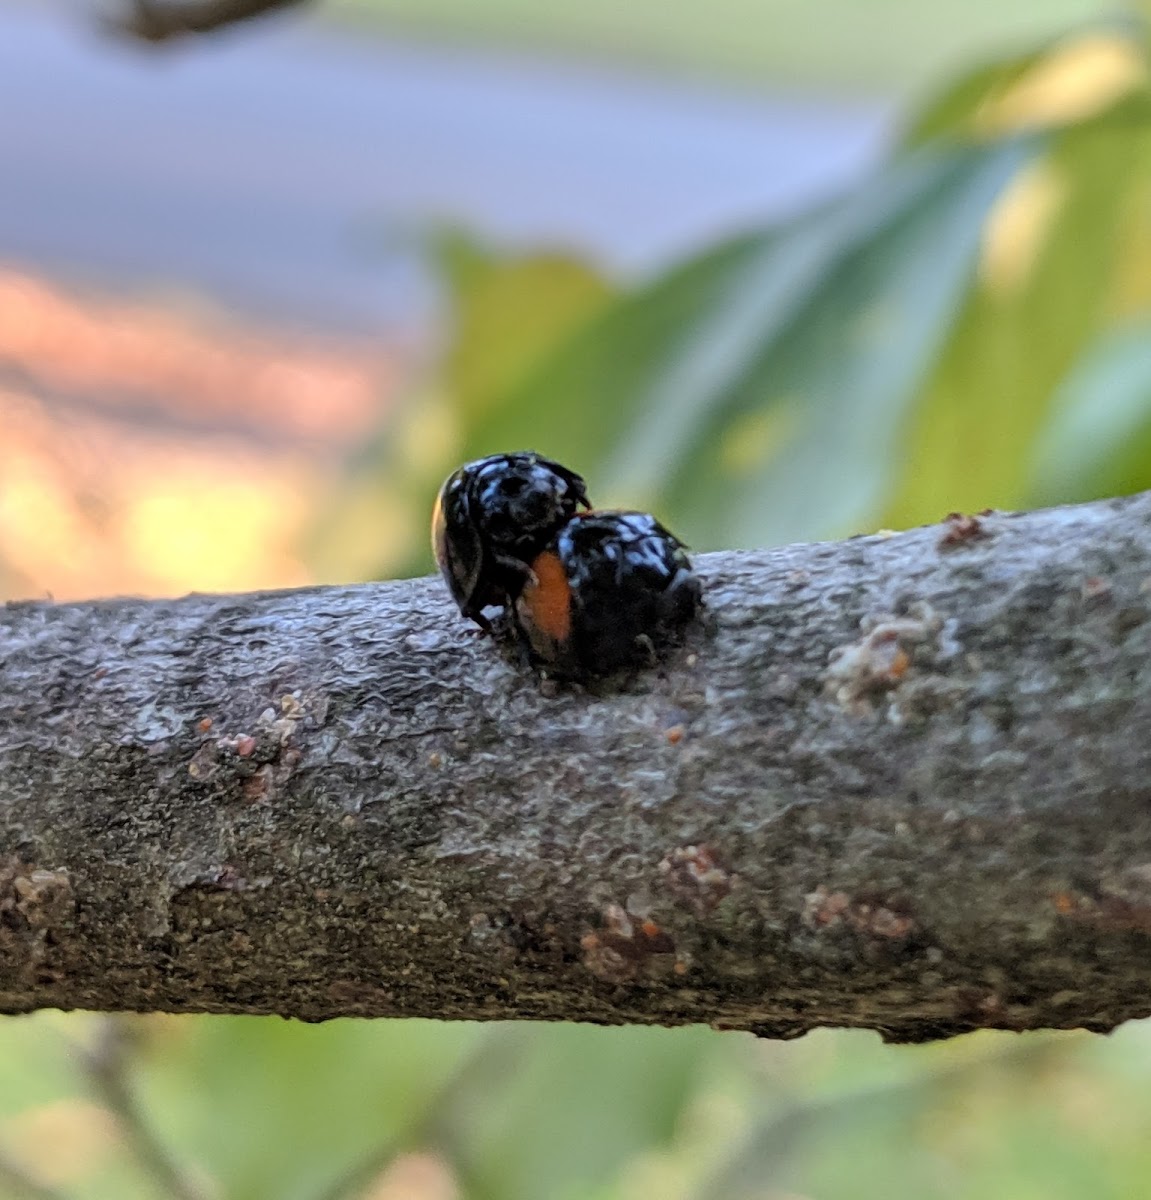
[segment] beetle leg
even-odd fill
[[[484,634],[492,635],[494,631],[491,623],[481,610],[465,611],[462,615],[474,622]]]
[[[655,645],[651,637],[645,633],[641,633],[635,637],[636,644],[643,650],[647,658],[649,665],[654,665],[658,662],[658,658]]]
[[[531,567],[521,560],[502,554],[497,554],[493,556],[496,564],[502,568],[521,577],[521,586],[534,585],[538,583],[538,579]]]

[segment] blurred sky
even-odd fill
[[[91,7],[0,2],[0,594],[75,597],[111,591],[156,593],[285,585],[313,578],[298,549],[331,483],[395,397],[412,349],[435,326],[434,292],[417,248],[432,225],[457,225],[506,246],[571,248],[619,274],[646,273],[720,235],[798,210],[850,183],[879,159],[897,118],[896,96],[922,75],[924,45],[967,52],[1097,11],[1097,0],[1017,0],[996,5],[940,2],[925,25],[910,0],[877,0],[862,28],[845,0],[803,7],[721,0],[705,15],[690,5],[617,11],[593,3],[572,14],[506,0],[467,6],[442,0],[423,8],[390,0],[337,7],[343,28],[294,13],[156,51],[101,34]],[[840,53],[853,60],[906,61],[886,95],[834,86]],[[763,71],[748,88],[752,61]]]
[[[765,97],[595,68],[333,31],[294,15],[156,52],[97,33],[94,14],[74,6],[0,6],[0,594],[75,598],[118,591],[157,594],[297,584],[313,577],[299,551],[322,500],[395,393],[399,359],[434,326],[434,293],[418,252],[419,238],[434,223],[455,224],[510,246],[558,245],[593,256],[615,271],[642,272],[725,230],[799,207],[852,179],[878,156],[891,111],[884,104]]]
[[[362,332],[426,319],[428,295],[412,258],[419,233],[435,222],[455,223],[509,245],[563,245],[600,258],[618,270],[649,269],[720,233],[790,211],[844,184],[878,157],[891,113],[889,104],[751,95],[520,57],[342,35],[291,19],[263,23],[216,38],[157,52],[100,38],[76,11],[0,8],[0,156],[6,188],[0,213],[0,259],[68,276],[149,290],[197,290],[243,311],[320,328]]]

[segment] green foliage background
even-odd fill
[[[664,0],[584,0],[578,5],[543,4],[527,0],[338,0],[336,10],[344,19],[382,24],[408,35],[534,48],[624,62],[630,71],[637,65],[698,77],[717,76],[759,87],[767,80],[840,91],[871,90],[885,95],[910,94],[1000,45],[1031,43],[1048,31],[1097,18],[1115,8],[1108,0],[936,0],[915,4],[903,0],[711,0],[708,4],[668,3]]]
[[[698,548],[763,545],[936,520],[950,510],[1046,504],[1151,487],[1151,104],[1147,29],[1135,16],[970,71],[920,108],[888,165],[850,193],[786,225],[748,232],[625,292],[584,264],[551,254],[502,259],[456,233],[437,244],[455,326],[440,369],[365,449],[328,521],[354,530],[362,512],[394,514],[381,571],[427,570],[424,518],[439,480],[461,458],[529,445],[578,467],[607,501],[652,508]],[[786,1046],[715,1032],[338,1021],[315,1029],[266,1020],[133,1020],[124,1076],[153,1136],[187,1171],[162,1185],[133,1140],[123,1101],[91,1062],[110,1034],[106,1021],[49,1014],[0,1022],[0,1147],[33,1178],[0,1177],[0,1196],[189,1196],[296,1200],[451,1196],[395,1181],[410,1152],[432,1153],[467,1200],[692,1200],[1043,1197],[1137,1197],[1151,1194],[1151,1026],[1134,1023],[1111,1037],[978,1034],[937,1048],[885,1048],[872,1034],[820,1033]],[[85,1168],[68,1167],[65,1145],[90,1139]]]

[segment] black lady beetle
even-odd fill
[[[491,624],[483,614],[483,608],[513,603],[532,576],[530,565],[578,509],[590,507],[583,478],[559,464],[532,452],[493,455],[464,465],[447,478],[438,496],[433,514],[432,531],[433,549],[439,568],[462,614],[490,633]]]
[[[681,542],[648,513],[604,510],[573,516],[531,564],[532,577],[521,590],[515,608],[515,623],[534,660],[555,675],[572,678],[606,674],[652,662],[698,612],[702,602],[702,589]]]

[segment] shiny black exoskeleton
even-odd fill
[[[578,509],[589,507],[584,479],[560,464],[531,452],[494,455],[465,464],[446,479],[437,499],[432,522],[433,551],[442,574],[462,614],[488,632],[492,626],[482,612],[486,607],[512,605],[532,575],[530,565]]]
[[[702,588],[680,541],[649,514],[637,512],[597,511],[573,516],[531,564],[533,577],[520,592],[515,608],[515,623],[534,661],[555,676],[574,678],[602,675],[652,663],[667,646],[677,641],[684,627],[695,617],[702,603]]]

